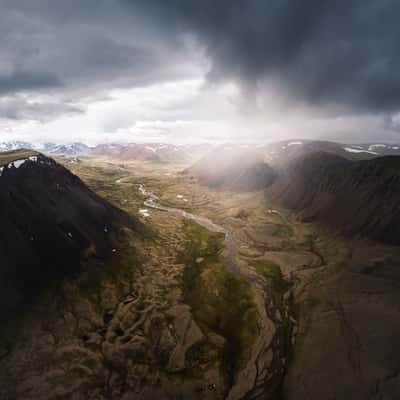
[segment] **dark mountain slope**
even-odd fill
[[[345,234],[365,236],[373,239],[392,244],[400,244],[400,156],[390,156],[360,161],[350,161],[332,154],[319,152],[306,155],[289,164],[285,172],[270,189],[270,193],[286,207],[299,212],[305,221],[316,221],[321,222]]]
[[[269,186],[273,181],[275,177],[275,172],[268,164],[263,161],[263,155],[257,151],[240,149],[229,146],[221,146],[204,157],[184,172],[196,177],[202,183],[214,187],[220,187],[231,190],[244,191],[260,190]]]
[[[125,225],[135,229],[142,229],[139,223],[89,190],[79,178],[53,160],[38,153],[23,150],[12,152],[0,153],[0,304],[14,305],[23,299],[27,299],[33,294],[53,280],[62,277],[79,269],[81,260],[84,255],[91,254],[105,259],[117,245],[120,228]]]

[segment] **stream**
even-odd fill
[[[147,207],[180,215],[187,219],[193,220],[205,228],[216,233],[221,233],[225,235],[224,242],[225,247],[228,253],[226,259],[228,270],[233,273],[240,274],[239,267],[237,262],[238,250],[238,245],[229,232],[223,227],[214,223],[210,219],[190,213],[182,209],[164,206],[159,203],[159,198],[153,193],[146,190],[143,184],[139,184],[138,187],[139,192],[145,197],[144,205]]]
[[[293,325],[289,317],[289,309],[286,308],[287,315],[282,320],[278,305],[273,296],[268,295],[264,300],[265,313],[259,312],[263,315],[262,324],[265,330],[273,324],[274,328],[274,334],[267,340],[265,335],[260,335],[254,347],[252,357],[248,365],[244,370],[244,375],[240,379],[238,374],[235,384],[230,389],[227,399],[231,400],[241,398],[256,398],[264,390],[272,378],[264,373],[269,368],[273,368],[272,377],[278,376],[281,380],[286,370],[286,362],[288,354],[288,350],[281,345],[283,329],[286,329],[286,335],[292,338],[295,334],[293,332]],[[227,252],[225,260],[225,266],[229,272],[239,275],[262,288],[265,293],[269,293],[269,290],[262,279],[256,275],[250,276],[246,276],[242,275],[238,262],[238,244],[227,229],[213,222],[207,218],[193,214],[178,208],[164,206],[160,204],[159,199],[154,193],[146,190],[143,184],[138,184],[139,192],[145,197],[144,204],[146,207],[181,215],[183,217],[194,221],[205,228],[213,232],[225,234],[224,244]],[[254,384],[249,387],[242,387],[242,381],[245,374],[254,374],[254,378]],[[273,354],[273,360],[264,359],[267,349],[271,349]],[[254,372],[254,366],[256,370],[255,375]]]

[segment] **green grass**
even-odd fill
[[[246,281],[226,271],[220,260],[220,252],[223,246],[223,235],[211,232],[192,221],[184,221],[184,231],[190,240],[185,249],[180,255],[178,261],[186,265],[183,276],[184,299],[192,308],[195,319],[204,332],[214,332],[226,339],[225,347],[219,352],[218,357],[212,356],[213,360],[218,362],[228,385],[232,385],[236,371],[243,366],[249,355],[253,343],[258,333],[257,327],[258,315],[256,305],[254,304],[250,287]],[[200,346],[192,351],[196,352],[194,359],[201,359],[205,349]],[[197,364],[193,360],[191,367],[195,369]],[[200,258],[205,259],[200,263],[195,262]]]
[[[294,236],[294,232],[292,227],[289,225],[278,224],[274,224],[274,228],[272,234],[274,236],[276,236],[286,238],[290,238]]]
[[[267,281],[271,282],[272,286],[276,291],[280,293],[284,292],[288,289],[289,285],[287,281],[283,277],[280,267],[275,263],[269,260],[250,260],[250,265],[255,269],[257,273],[265,277]]]

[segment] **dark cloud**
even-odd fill
[[[127,7],[122,5],[118,1],[92,0],[79,1],[75,0],[63,1],[36,0],[31,2],[23,0],[0,0],[1,11],[0,18],[0,33],[2,40],[0,47],[0,92],[25,91],[54,88],[60,88],[64,91],[75,90],[83,92],[87,91],[152,84],[167,79],[177,79],[189,72],[185,69],[185,53],[169,44],[169,39],[161,34],[154,36],[146,21],[134,13],[128,13]]]
[[[50,73],[48,74],[44,73],[38,74],[26,71],[14,71],[10,74],[4,74],[0,75],[0,95],[18,92],[18,91],[35,90],[58,87],[62,86],[60,80],[55,76]]]
[[[336,103],[362,110],[398,110],[400,103],[400,26],[398,19],[400,12],[400,2],[396,0],[243,0],[198,0],[147,0],[149,14],[182,30],[193,32],[205,46],[213,62],[210,78],[217,80],[235,78],[252,87],[273,78],[292,98],[318,105]],[[133,7],[138,1],[126,0]]]
[[[25,120],[45,122],[51,120],[60,116],[76,114],[81,114],[85,111],[82,107],[64,102],[44,101],[33,101],[17,95],[18,96],[6,97],[0,98],[0,115],[4,118],[12,120]]]

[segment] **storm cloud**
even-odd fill
[[[203,75],[211,85],[236,84],[244,100],[239,107],[255,98],[260,113],[273,109],[275,103],[281,103],[283,110],[311,109],[319,117],[327,112],[336,117],[356,115],[370,117],[382,116],[382,125],[396,131],[398,124],[388,124],[387,120],[396,120],[400,107],[400,26],[398,19],[400,4],[397,0],[218,0],[101,0],[69,1],[31,0],[0,0],[0,95],[2,99],[0,117],[12,119],[28,118],[40,121],[47,108],[52,119],[60,114],[81,113],[95,99],[107,97],[112,90],[151,86],[168,82],[198,79]],[[27,101],[34,95],[34,101]]]
[[[254,87],[270,80],[274,80],[295,99],[313,104],[338,103],[359,109],[374,110],[397,110],[400,103],[400,26],[397,19],[400,14],[400,3],[395,0],[376,1],[372,0],[240,0],[200,1],[172,0],[167,2],[159,0],[150,0],[149,14],[184,31],[192,32],[206,48],[213,65],[208,78],[218,80],[235,78]],[[138,2],[126,0],[134,7]]]

